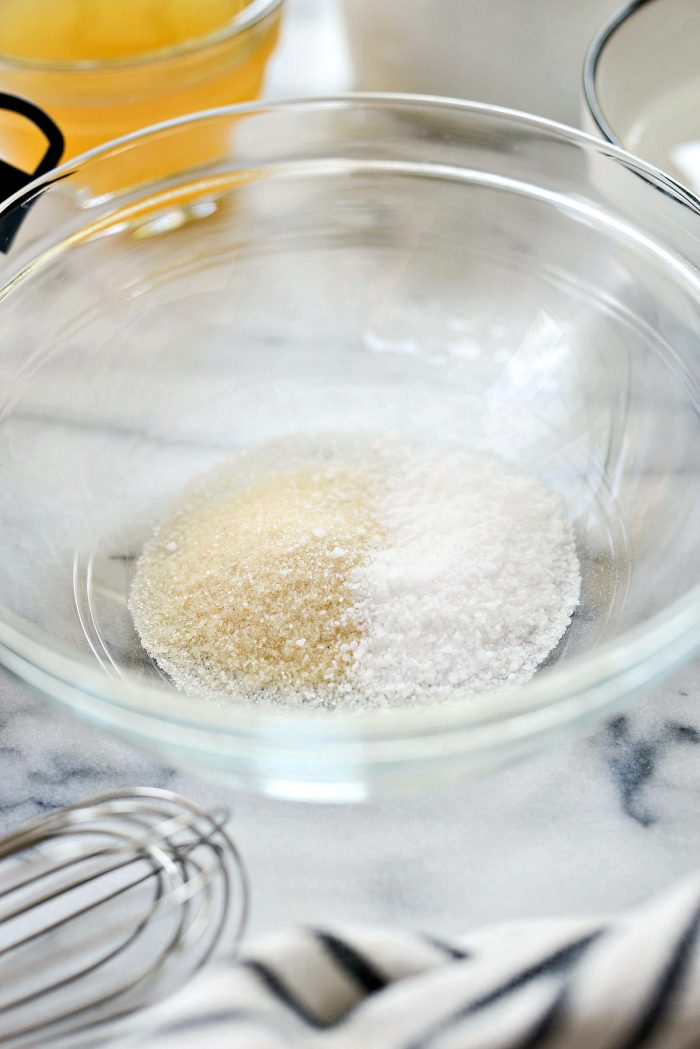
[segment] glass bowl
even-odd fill
[[[666,170],[696,193],[700,193],[700,70],[697,57],[700,46],[700,9],[694,0],[632,0],[602,27],[589,48],[584,67],[585,127]]]
[[[427,788],[494,767],[571,728],[610,712],[689,657],[700,641],[698,420],[700,309],[700,219],[665,175],[606,143],[542,119],[482,105],[408,96],[349,97],[215,110],[148,129],[65,164],[6,205],[0,218],[21,207],[27,216],[1,268],[0,477],[3,491],[0,654],[6,667],[73,712],[181,766],[274,796],[337,801]],[[562,643],[528,686],[442,705],[354,714],[274,710],[177,693],[140,649],[126,604],[135,559],[154,524],[190,476],[229,453],[274,437],[328,431],[393,430],[425,444],[493,452],[560,491],[576,529],[583,579],[581,604]],[[227,144],[215,160],[209,154],[212,140]]]

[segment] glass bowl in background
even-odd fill
[[[64,134],[66,158],[154,123],[213,106],[243,102],[259,97],[267,63],[277,42],[282,0],[200,0],[199,5],[161,5],[133,0],[127,5],[100,0],[99,15],[106,22],[102,35],[72,29],[70,19],[98,19],[98,5],[88,3],[14,0],[6,5],[0,21],[0,91],[27,98],[48,113]],[[45,146],[39,132],[25,121],[0,110],[0,140],[3,156],[27,171],[33,170]],[[186,26],[193,22],[206,28],[204,35],[158,47],[159,34],[178,38],[177,12],[181,10]],[[44,8],[55,23],[57,43],[47,42],[35,28]],[[61,58],[63,41],[67,55],[80,51],[75,39],[82,40],[90,57]],[[108,35],[110,10],[115,24],[124,25],[123,31]],[[53,57],[36,57],[37,36],[45,51]],[[116,57],[92,57],[91,45],[98,55],[116,53]],[[215,156],[220,146],[214,141],[210,146]],[[4,26],[17,7],[17,17]],[[199,145],[200,158],[207,146]],[[123,35],[122,54],[118,53]]]
[[[694,0],[634,0],[623,8],[600,30],[589,49],[584,67],[585,127],[667,171],[696,193],[700,193],[700,67],[698,63],[700,48],[700,8]]]
[[[174,762],[252,790],[289,798],[352,800],[433,786],[496,766],[569,728],[610,711],[690,656],[700,641],[698,421],[700,308],[700,220],[664,175],[611,146],[542,119],[482,105],[405,96],[352,97],[221,109],[164,124],[87,154],[34,183],[32,207],[0,272],[0,484],[3,491],[0,654],[7,668],[76,713]],[[134,562],[151,528],[191,476],[226,455],[273,437],[329,431],[393,430],[425,445],[492,452],[560,491],[576,528],[583,578],[581,605],[561,645],[529,686],[445,705],[351,715],[278,711],[177,693],[140,648],[126,605]],[[193,166],[201,136],[227,146],[217,158]],[[162,178],[139,178],[164,153],[172,159]],[[607,196],[605,173],[615,173],[616,193]]]

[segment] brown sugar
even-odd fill
[[[370,516],[371,476],[354,466],[313,464],[309,467],[265,476],[245,488],[229,491],[231,478],[241,472],[241,461],[231,460],[230,471],[218,467],[214,482],[195,494],[166,518],[140,558],[131,593],[131,610],[146,649],[158,654],[158,662],[181,687],[226,693],[236,683],[247,691],[273,688],[301,690],[333,685],[346,676],[359,635],[352,614],[351,572],[363,561],[378,531]]]

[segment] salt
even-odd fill
[[[413,701],[425,702],[527,682],[564,634],[579,597],[580,576],[573,531],[560,498],[536,479],[521,476],[496,459],[453,453],[425,453],[406,457],[400,469],[388,477],[377,512],[386,534],[386,542],[354,571],[355,611],[362,625],[350,679],[358,694],[394,705],[406,702],[406,662],[411,655],[410,695]]]

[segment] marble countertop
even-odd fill
[[[700,662],[688,667],[614,719],[511,768],[435,795],[356,807],[302,805],[237,796],[176,771],[81,724],[6,676],[0,680],[0,826],[4,831],[37,814],[111,788],[136,785],[167,786],[204,803],[225,803],[233,809],[233,832],[248,866],[252,884],[252,933],[291,922],[360,921],[396,923],[441,933],[464,931],[478,924],[521,917],[617,909],[637,902],[700,864],[700,708]],[[309,41],[309,29],[326,60],[315,68],[327,91],[344,88],[348,77],[347,61],[325,45],[340,46],[336,25],[310,0],[298,0],[270,79],[270,94],[302,94],[320,85],[308,81],[311,65],[299,59],[300,40]]]
[[[353,807],[278,802],[234,794],[168,768],[53,709],[18,683],[3,677],[0,707],[0,748],[3,772],[0,787],[0,825],[4,831],[37,814],[111,788],[135,785],[166,786],[201,802],[226,804],[233,810],[232,829],[250,872],[252,887],[251,933],[294,922],[350,921],[392,923],[446,933],[511,918],[606,911],[634,904],[700,865],[700,710],[696,704],[700,685],[700,662],[689,666],[610,722],[495,774],[432,795]]]

